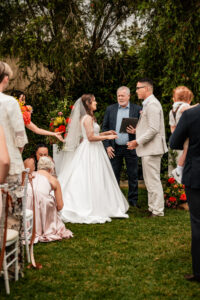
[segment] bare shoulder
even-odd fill
[[[91,123],[93,120],[93,118],[89,115],[88,114],[83,117],[84,118],[83,122],[86,123]]]

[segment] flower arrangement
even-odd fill
[[[167,179],[166,185],[164,191],[165,203],[166,207],[177,208],[177,206],[181,204],[186,203],[187,200],[185,192],[185,186],[182,184],[177,183],[173,177],[171,177]]]
[[[25,105],[25,99],[24,97],[20,97],[18,100],[16,97],[17,102],[18,101],[23,117],[23,118],[25,125],[26,125],[30,124],[31,120],[31,115],[33,111],[32,106],[28,105]]]
[[[50,121],[49,122],[49,130],[53,132],[61,132],[64,139],[67,135],[67,126],[70,122],[70,120],[69,116],[73,107],[73,105],[69,105],[68,100],[64,99],[63,101],[59,101],[59,103],[57,109],[51,112],[50,111],[49,117]],[[63,145],[64,144],[54,137],[50,136],[49,136],[45,139],[51,144],[57,144],[59,151],[62,147]]]
[[[63,112],[58,112],[57,116],[55,118],[51,118],[51,121],[49,125],[49,130],[53,132],[59,132],[63,133],[63,137],[65,138],[67,134],[66,131],[67,124],[70,122],[70,118],[68,117],[65,119],[64,115],[63,117]]]

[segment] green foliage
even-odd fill
[[[169,0],[165,1],[159,0],[155,1],[145,1],[141,3],[141,8],[139,13],[142,24],[145,28],[143,35],[143,44],[138,54],[138,75],[151,77],[154,81],[155,85],[155,94],[162,103],[165,116],[166,126],[168,123],[168,115],[171,105],[170,100],[172,96],[172,90],[179,85],[185,85],[191,89],[196,97],[194,102],[198,102],[200,87],[200,78],[199,74],[200,66],[200,8],[199,1],[194,0],[190,1],[186,0],[182,1],[176,0],[177,1]],[[168,128],[167,135],[169,136],[170,133]]]

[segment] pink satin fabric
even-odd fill
[[[34,177],[32,181],[33,183],[33,187],[35,198],[35,209],[36,231],[36,237],[34,243],[41,242],[47,242],[73,237],[73,233],[65,228],[65,226],[60,217],[56,207],[56,201],[54,197],[50,193],[52,190],[50,183],[46,177],[34,171],[33,175]],[[31,185],[28,183],[27,202],[27,208],[32,210],[32,204],[33,198]]]

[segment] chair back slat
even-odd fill
[[[4,257],[6,241],[7,230],[7,226],[8,208],[8,184],[1,184],[0,187],[0,194],[1,192],[0,199],[0,252],[0,271],[2,270],[2,266]]]

